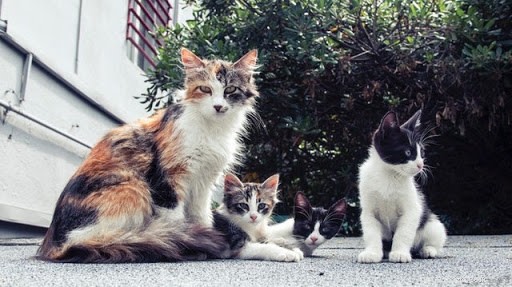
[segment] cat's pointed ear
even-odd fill
[[[336,202],[329,208],[328,213],[329,215],[330,213],[330,218],[331,218],[342,221],[346,213],[347,208],[347,204],[344,198]]]
[[[311,212],[312,208],[311,204],[307,198],[304,193],[300,191],[296,193],[294,203],[294,213],[295,219],[301,218],[306,219],[308,218]]]
[[[201,68],[205,67],[205,63],[197,56],[192,52],[186,48],[182,48],[181,51],[181,59],[183,64],[186,70],[187,69]]]
[[[399,125],[398,118],[395,112],[391,111],[388,111],[382,119],[378,130],[381,134],[382,136],[386,136],[387,132],[393,130],[399,129]]]
[[[421,109],[420,109],[400,127],[411,131],[413,131],[421,125],[421,121],[420,123],[421,117]]]
[[[225,177],[224,184],[224,191],[225,193],[229,193],[240,189],[243,188],[243,184],[238,177],[233,174],[229,173],[227,173]]]
[[[257,57],[258,53],[256,49],[253,49],[243,56],[237,61],[233,64],[234,67],[240,69],[254,70],[256,67]]]
[[[265,190],[269,192],[276,193],[278,188],[279,182],[279,174],[274,174],[263,182],[261,185],[261,187]]]

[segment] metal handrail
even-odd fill
[[[7,110],[3,113],[6,117],[7,113],[11,111],[40,125],[56,133],[77,143],[81,145],[90,149],[92,148],[91,145],[87,144],[71,135],[58,129],[31,115],[24,112],[23,112],[17,108],[1,100],[0,101],[0,106],[4,107]]]

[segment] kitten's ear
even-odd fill
[[[256,68],[257,57],[258,53],[256,49],[253,49],[243,56],[237,61],[233,64],[234,68],[253,70]]]
[[[205,67],[205,63],[197,56],[192,52],[186,48],[182,48],[181,51],[181,59],[183,64],[186,70],[187,69],[201,68]]]
[[[261,185],[262,188],[270,192],[275,193],[277,192],[277,190],[279,183],[279,174],[275,174],[264,181]]]
[[[344,199],[340,199],[342,200],[339,200],[330,207],[328,211],[328,214],[330,214],[330,218],[331,218],[342,221],[346,213],[347,208],[347,204],[345,200]]]
[[[421,122],[420,123],[421,117],[421,109],[420,109],[410,118],[402,125],[400,126],[403,128],[408,130],[413,131],[420,126]]]
[[[300,218],[302,218],[307,219],[307,218],[311,212],[312,208],[311,204],[307,198],[304,193],[300,191],[296,193],[294,203],[294,213],[295,219]]]
[[[238,177],[233,174],[229,173],[227,173],[225,177],[224,184],[224,191],[225,193],[229,193],[240,189],[243,188],[243,184]]]
[[[398,118],[395,112],[391,111],[390,111],[382,118],[378,131],[382,133],[381,134],[382,136],[386,136],[387,132],[393,130],[398,129],[399,125]]]

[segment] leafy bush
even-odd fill
[[[443,144],[430,149],[429,160],[434,176],[424,189],[434,210],[440,214],[452,233],[511,232],[510,195],[512,181],[506,177],[478,178],[482,172],[492,174],[496,172],[492,162],[485,161],[479,170],[470,169],[476,165],[460,168],[459,164],[475,164],[475,153],[461,153],[470,146],[481,150],[479,160],[491,154],[506,160],[498,174],[512,171],[511,129],[512,55],[512,5],[504,0],[407,0],[359,0],[345,1],[323,0],[286,1],[264,0],[219,0],[215,1],[188,1],[198,7],[192,21],[159,31],[158,35],[166,41],[160,53],[158,67],[147,76],[150,86],[141,99],[148,109],[158,108],[172,101],[172,91],[182,83],[182,73],[178,55],[180,47],[185,46],[199,55],[234,60],[253,47],[259,50],[260,73],[257,80],[261,96],[259,109],[265,128],[253,130],[247,142],[247,155],[245,165],[239,172],[248,180],[261,180],[276,172],[281,174],[282,203],[278,213],[289,214],[295,192],[300,190],[306,192],[314,204],[328,206],[340,197],[346,197],[352,207],[343,229],[344,234],[359,235],[357,176],[358,165],[365,159],[373,130],[377,127],[381,116],[389,109],[395,109],[403,119],[421,107],[426,111],[423,120],[430,121]],[[456,200],[469,193],[478,200],[463,202]],[[489,196],[487,180],[498,180]],[[499,217],[506,223],[496,224],[491,221]],[[472,182],[461,183],[461,179],[473,178]],[[492,153],[492,144],[502,147]],[[473,229],[468,228],[467,222],[472,222]],[[454,151],[453,142],[459,145]]]

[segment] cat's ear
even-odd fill
[[[256,67],[257,57],[258,53],[256,49],[253,49],[243,56],[237,61],[233,64],[234,67],[240,69],[252,70],[256,69]]]
[[[239,189],[243,188],[243,184],[238,177],[233,174],[229,173],[227,173],[225,177],[224,184],[224,192],[227,193],[231,193],[231,192],[239,190]]]
[[[264,181],[261,185],[262,188],[267,191],[273,193],[277,193],[277,189],[279,184],[279,174],[274,174],[276,175],[273,175]]]
[[[205,67],[205,63],[197,56],[192,52],[186,48],[182,48],[181,51],[181,59],[183,64],[186,70],[187,69],[201,68]]]
[[[334,203],[328,210],[329,218],[332,218],[340,221],[343,220],[344,217],[346,213],[347,208],[347,204],[345,200],[343,199],[341,199]]]
[[[395,112],[392,111],[388,111],[382,119],[378,130],[381,134],[382,136],[386,136],[387,132],[394,130],[399,129],[399,125],[398,118]]]
[[[301,218],[303,219],[307,219],[311,213],[312,207],[309,201],[305,195],[304,193],[300,191],[296,193],[294,203],[294,213],[295,219]]]
[[[401,127],[408,130],[413,131],[420,126],[421,122],[420,123],[421,117],[421,109],[420,109],[404,123]]]

